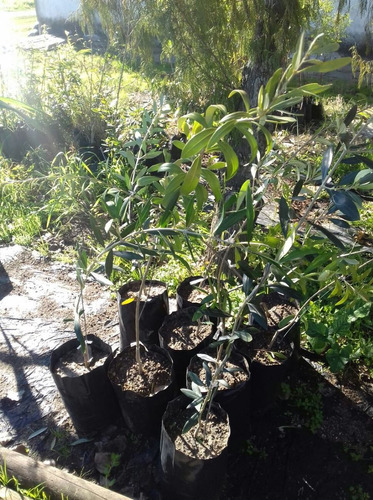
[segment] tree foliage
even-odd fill
[[[125,44],[127,55],[147,61],[152,58],[155,40],[161,43],[164,60],[175,60],[174,71],[167,86],[178,97],[182,96],[184,103],[201,101],[202,106],[209,99],[221,102],[229,91],[240,86],[243,70],[248,66],[264,68],[262,84],[275,69],[285,64],[289,52],[294,49],[296,42],[302,30],[309,28],[311,23],[317,26],[322,18],[323,6],[327,0],[108,0],[82,0],[81,5],[84,18],[92,23],[95,12],[99,13],[104,29],[114,38]],[[346,8],[346,1],[341,0],[340,11]]]

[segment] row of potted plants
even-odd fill
[[[258,211],[280,177],[271,134],[265,127],[266,122],[287,124],[296,118],[283,111],[310,95],[316,95],[328,87],[317,84],[306,84],[290,89],[291,82],[308,70],[326,72],[347,62],[321,62],[309,56],[324,49],[318,37],[303,54],[305,41],[302,36],[291,63],[285,70],[279,69],[261,90],[256,108],[251,108],[245,93],[238,91],[231,93],[241,95],[246,110],[228,114],[222,105],[209,106],[204,114],[192,113],[180,118],[178,126],[187,142],[174,141],[182,156],[174,162],[167,161],[148,167],[143,162],[155,151],[148,151],[145,137],[138,144],[135,158],[129,143],[122,153],[131,168],[119,176],[124,186],[107,189],[100,200],[111,220],[104,227],[110,242],[106,247],[98,227],[94,229],[104,249],[91,266],[82,251],[76,271],[81,290],[76,304],[74,357],[81,352],[87,372],[82,377],[84,390],[73,390],[84,411],[89,410],[80,421],[74,417],[64,388],[60,390],[78,433],[85,435],[98,431],[107,421],[101,423],[98,413],[110,419],[123,418],[131,432],[160,437],[162,465],[166,494],[172,498],[216,498],[219,488],[217,478],[222,476],[226,446],[248,433],[250,414],[267,410],[273,402],[281,380],[293,369],[298,354],[300,306],[292,286],[299,279],[292,261],[310,257],[304,242],[320,234],[344,251],[344,245],[332,232],[308,217],[322,191],[329,197],[331,223],[344,226],[359,216],[356,193],[351,193],[351,183],[355,189],[357,176],[334,184],[331,176],[348,155],[356,155],[344,138],[357,113],[357,107],[350,111],[341,125],[337,147],[327,147],[316,179],[302,173],[290,192],[288,181],[278,202],[280,235],[272,245],[254,239]],[[117,293],[120,322],[120,350],[109,354],[81,332],[84,321],[83,291],[85,281],[89,275],[107,283],[117,267],[118,258],[133,263],[148,262],[138,282],[125,284]],[[211,264],[207,268],[205,277],[192,277],[177,290],[178,311],[169,314],[167,287],[164,283],[148,280],[151,263],[161,265],[170,255],[189,268],[183,248],[187,247],[192,259],[194,241],[200,241]],[[240,163],[229,138],[232,130],[244,137],[250,149],[250,174],[237,191],[230,191],[226,185],[237,173]],[[93,391],[100,385],[85,380],[100,365],[107,402],[95,402]],[[57,354],[53,353],[51,367],[56,383],[68,377],[68,367],[56,362]],[[306,202],[306,209],[296,221],[291,217],[290,204],[295,200]],[[239,302],[232,307],[231,295],[238,289],[242,292]],[[359,187],[371,183],[370,173],[359,177]],[[107,279],[96,272],[98,267],[104,268]],[[213,207],[210,216],[205,216],[209,202]],[[284,164],[284,171],[292,165]],[[99,261],[105,255],[104,265]]]
[[[290,359],[295,359],[294,342],[288,342],[286,330],[277,335],[275,345],[269,346],[267,339],[271,341],[278,330],[278,323],[271,317],[279,304],[282,315],[293,316],[297,305],[280,296],[276,300],[270,295],[262,295],[262,300],[268,302],[262,313],[271,325],[269,330],[254,328],[257,343],[250,348],[246,341],[252,339],[249,331],[228,338],[221,335],[221,327],[203,313],[203,302],[209,296],[210,286],[208,281],[200,277],[191,277],[179,286],[177,295],[178,310],[168,315],[167,284],[157,281],[133,281],[118,290],[118,307],[120,322],[120,349],[113,353],[110,347],[94,336],[87,336],[88,366],[84,366],[81,347],[78,340],[71,340],[53,352],[50,368],[67,410],[79,435],[89,436],[122,418],[127,428],[136,435],[160,438],[161,461],[164,474],[165,492],[174,498],[182,483],[185,498],[196,498],[197,493],[203,495],[207,475],[211,473],[211,480],[223,465],[227,445],[248,436],[251,411],[266,411],[274,401],[276,391],[280,386],[282,377],[290,371]],[[134,338],[129,337],[129,332],[134,332]]]

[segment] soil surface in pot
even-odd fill
[[[210,412],[207,418],[203,420],[201,426],[196,436],[197,425],[193,427],[185,433],[182,433],[183,427],[188,420],[195,412],[191,409],[185,409],[174,415],[169,420],[164,423],[174,444],[176,449],[186,455],[195,458],[204,460],[213,458],[219,456],[226,447],[229,440],[230,430],[227,418],[225,413],[221,411],[219,412],[215,410]]]
[[[285,339],[281,339],[281,333],[275,341],[270,350],[269,347],[274,335],[274,331],[272,330],[264,331],[266,330],[259,330],[252,334],[252,341],[244,344],[242,353],[243,352],[249,359],[254,360],[266,365],[276,365],[280,364],[292,354],[293,350],[292,346]]]
[[[165,357],[156,352],[149,350],[145,352],[141,350],[142,370],[141,374],[135,358],[135,349],[122,351],[110,366],[108,374],[111,381],[120,386],[123,391],[131,391],[143,396],[151,396],[170,384],[172,370],[171,365]]]
[[[101,350],[90,344],[89,347],[91,356],[90,359],[90,365],[89,369],[85,367],[80,347],[71,350],[63,356],[60,357],[55,365],[54,372],[61,377],[78,377],[87,373],[92,369],[103,365],[108,355],[108,353]]]
[[[167,317],[162,327],[162,337],[169,348],[175,350],[191,350],[198,346],[201,342],[211,335],[211,324],[207,324],[202,321],[198,324],[198,322],[192,322],[190,314],[183,314],[184,309],[176,313],[174,313]]]
[[[140,300],[145,301],[150,299],[161,295],[167,291],[167,287],[163,285],[157,284],[152,284],[144,286]],[[129,288],[125,291],[127,292],[121,296],[124,302],[127,299],[133,298],[137,298],[139,294],[141,283],[137,281],[136,283],[132,283],[128,285]]]
[[[269,329],[276,330],[278,327],[279,322],[289,316],[295,316],[298,311],[297,306],[286,300],[276,293],[270,293],[263,296],[260,302],[260,305],[264,311]]]
[[[183,297],[183,299],[188,301],[192,303],[200,303],[210,292],[210,287],[208,281],[201,280],[197,278],[190,283],[185,283],[179,287],[178,291],[179,295]]]

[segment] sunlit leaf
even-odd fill
[[[201,157],[199,156],[194,159],[191,167],[186,174],[180,189],[180,193],[185,196],[194,190],[197,186],[199,182],[201,174]]]
[[[181,157],[184,159],[189,158],[195,155],[203,152],[206,147],[209,140],[215,130],[214,128],[209,128],[203,130],[191,138],[186,144],[182,151]]]

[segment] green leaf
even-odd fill
[[[235,333],[239,338],[245,342],[251,342],[252,340],[252,336],[249,332],[245,331],[235,331]]]
[[[353,349],[352,345],[347,345],[341,348],[336,346],[330,349],[326,352],[325,356],[330,366],[330,368],[333,373],[337,373],[341,371],[350,360]]]
[[[190,389],[183,388],[179,390],[186,396],[191,399],[195,399],[199,398],[201,394],[199,394],[195,392]]]
[[[249,162],[250,162],[254,161],[257,155],[258,151],[258,145],[256,139],[247,126],[238,122],[236,125],[236,127],[244,136],[249,144],[251,152],[251,156],[249,160]]]
[[[246,216],[247,220],[246,223],[246,227],[248,242],[251,241],[252,234],[254,227],[255,212],[253,204],[253,200],[252,195],[251,186],[252,185],[248,184],[246,192]]]
[[[113,269],[113,249],[109,250],[109,251],[105,260],[105,270],[106,276],[110,279]]]
[[[194,413],[187,421],[184,425],[182,430],[182,434],[184,434],[186,433],[196,425],[198,421],[198,414],[196,413]]]
[[[95,272],[90,272],[91,275],[96,281],[105,286],[111,286],[113,285],[112,281],[111,281],[100,274]]]
[[[214,358],[206,354],[200,353],[198,353],[197,356],[204,361],[214,363],[212,364],[217,364],[217,362],[216,358]]]
[[[220,184],[220,182],[218,178],[215,173],[205,168],[201,168],[201,176],[205,179],[209,186],[215,198],[215,201],[218,202],[221,200],[222,196]]]
[[[171,215],[172,211],[176,204],[180,195],[180,188],[170,193],[167,199],[167,203],[164,209],[164,211],[160,218],[160,225],[163,226],[167,223],[169,218]]]
[[[208,127],[210,127],[213,125],[213,121],[215,114],[219,113],[226,114],[227,111],[224,105],[211,105],[206,109],[205,116],[206,122]]]
[[[293,71],[297,71],[299,67],[302,60],[302,56],[304,51],[304,41],[305,35],[304,31],[303,31],[298,39],[297,45],[292,59],[292,66]]]
[[[300,72],[311,72],[324,73],[334,71],[346,66],[351,63],[351,57],[345,57],[343,58],[339,58],[327,61],[312,65],[300,70]]]
[[[280,201],[279,202],[279,215],[281,230],[285,239],[287,236],[288,231],[289,215],[289,208],[287,203],[284,197],[281,197]]]
[[[290,234],[285,241],[285,242],[278,255],[276,258],[276,261],[279,262],[290,250],[295,240],[295,232],[293,229]]]
[[[238,94],[240,95],[242,99],[245,106],[246,112],[249,112],[250,110],[250,104],[248,95],[244,90],[238,89],[234,89],[236,90],[231,91],[229,95],[228,94],[228,98],[231,98],[233,95]]]
[[[193,198],[186,196],[183,199],[184,203],[185,215],[185,223],[188,228],[194,220],[195,217],[194,202]]]
[[[345,127],[349,126],[356,116],[358,108],[357,104],[355,104],[349,111],[345,117],[343,122],[347,126]]]
[[[336,208],[343,213],[346,219],[352,221],[360,219],[359,211],[351,196],[350,192],[336,191],[332,191],[331,196],[332,200]]]
[[[217,128],[211,137],[206,147],[208,149],[213,146],[217,143],[232,131],[236,124],[236,120],[231,120],[229,121],[224,123]]]
[[[239,210],[246,196],[247,190],[250,185],[250,179],[247,179],[242,185],[239,192],[236,203],[236,210]]]
[[[321,170],[322,180],[323,182],[326,178],[328,174],[329,169],[331,165],[333,157],[333,149],[330,145],[323,156],[323,157],[321,165]]]
[[[331,232],[322,226],[316,224],[312,224],[313,227],[321,232],[335,245],[339,248],[345,251],[345,247],[342,241],[338,238]]]
[[[196,121],[202,125],[202,127],[207,128],[208,126],[206,120],[201,114],[196,112],[192,112],[182,116],[183,119],[188,120]]]
[[[43,427],[35,431],[31,434],[28,437],[29,440],[32,439],[37,436],[43,433],[47,430],[48,430],[48,427]]]
[[[271,150],[273,143],[273,139],[271,133],[264,127],[259,125],[258,127],[265,137],[267,145],[266,151],[267,155]]]
[[[232,147],[228,144],[222,141],[218,142],[218,147],[222,152],[224,156],[225,160],[227,164],[227,174],[226,179],[229,180],[235,175],[238,169],[239,165],[238,157],[237,156]]]
[[[84,443],[92,442],[93,440],[93,438],[81,438],[79,439],[74,441],[69,445],[72,446],[77,446],[81,444],[86,444]]]
[[[204,387],[204,383],[201,380],[195,373],[188,370],[187,372],[188,378],[198,386]]]
[[[219,235],[224,231],[230,228],[239,222],[245,219],[247,213],[246,209],[241,209],[241,210],[227,214],[225,214],[224,218],[219,221],[218,225],[214,231],[215,236]]]
[[[273,74],[268,81],[265,88],[265,91],[268,96],[270,101],[272,100],[275,94],[277,87],[278,84],[281,78],[283,72],[282,68],[278,68]]]
[[[206,189],[203,185],[199,184],[198,184],[195,190],[195,194],[197,203],[197,208],[200,212],[202,209],[208,198],[208,193]],[[203,173],[204,169],[202,169],[202,177],[204,177]]]
[[[155,176],[146,176],[139,178],[137,181],[137,185],[140,187],[146,186],[155,183],[153,182],[159,181],[159,178]]]
[[[141,260],[145,257],[143,255],[129,251],[115,251],[112,253],[116,256],[125,260],[131,261],[134,260]]]
[[[197,156],[194,160],[191,167],[186,174],[183,182],[181,186],[180,193],[185,196],[194,190],[197,186],[199,182],[201,175],[201,157]]]
[[[207,128],[198,133],[189,140],[182,151],[181,158],[186,159],[198,154],[202,153],[206,147],[209,140],[215,130],[214,128]]]
[[[102,246],[106,245],[105,244],[104,239],[102,235],[101,231],[97,224],[96,220],[91,214],[89,217],[90,226],[98,243]]]

